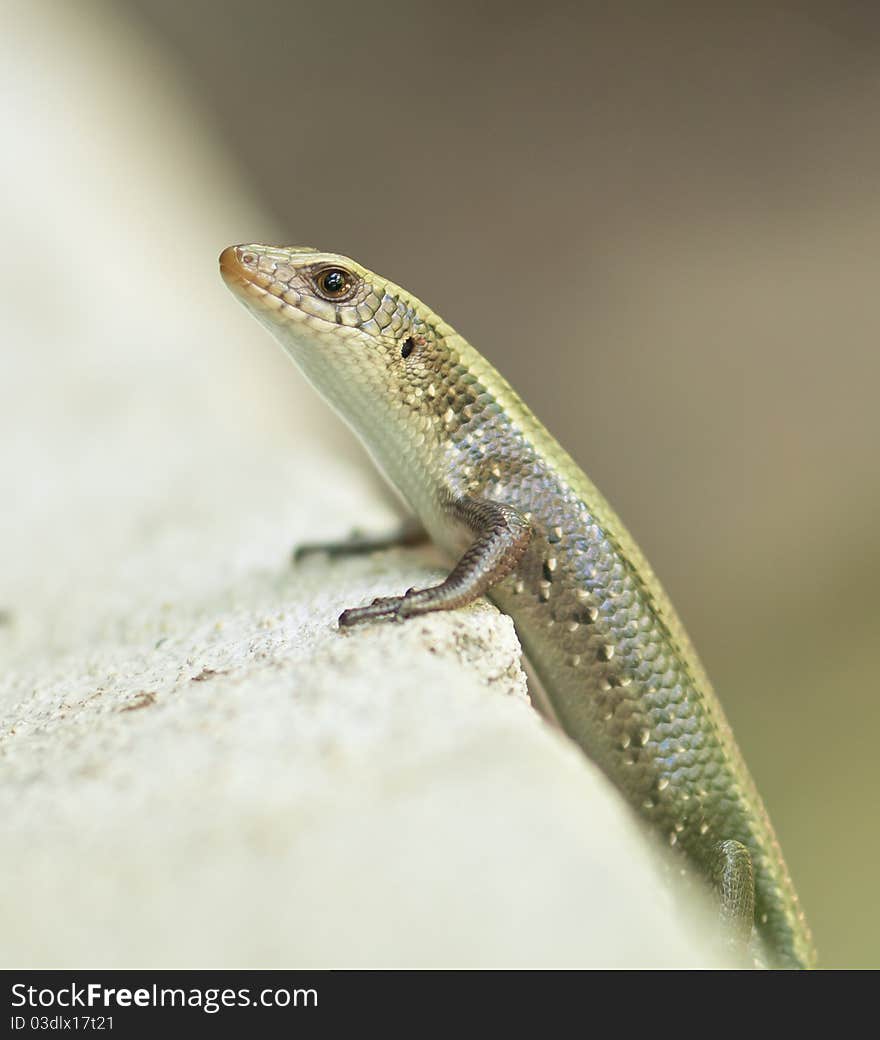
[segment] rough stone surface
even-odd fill
[[[316,557],[293,569],[287,559],[293,543],[389,524],[394,516],[349,442],[219,283],[214,260],[223,244],[266,237],[264,219],[233,184],[205,173],[229,165],[193,128],[201,125],[148,54],[103,12],[101,39],[57,4],[50,17],[35,6],[16,4],[1,63],[42,131],[32,136],[21,118],[0,128],[20,161],[4,169],[5,248],[16,268],[0,285],[0,412],[4,427],[0,472],[0,967],[695,966],[710,963],[702,926],[659,880],[655,862],[625,808],[589,763],[530,708],[513,625],[488,605],[400,624],[339,633],[334,622],[341,609],[430,580],[442,572],[429,554],[404,550],[335,564]],[[156,131],[176,150],[173,178],[152,146]],[[77,111],[75,143],[65,112]]]

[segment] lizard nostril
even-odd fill
[[[260,268],[260,254],[253,249],[242,245],[228,246],[220,255],[219,264],[222,275],[229,282],[234,285],[248,281],[258,275]]]

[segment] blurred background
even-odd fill
[[[163,351],[184,366],[182,338],[233,358],[237,379],[209,388],[217,415],[233,412],[238,379],[257,382],[275,405],[264,414],[244,410],[233,422],[292,438],[318,427],[344,452],[355,451],[320,405],[301,393],[298,375],[233,308],[215,272],[217,252],[233,240],[308,245],[349,254],[416,292],[496,364],[595,480],[638,539],[679,609],[715,683],[774,821],[826,967],[878,967],[878,809],[880,498],[878,386],[880,213],[880,11],[864,2],[641,5],[383,2],[264,0],[259,5],[123,0],[113,4],[5,4],[20,31],[6,135],[7,218],[21,233],[21,249],[4,257],[8,285],[64,285],[68,264],[87,275],[93,293],[70,300],[62,317],[43,304],[56,397],[64,398],[65,327],[71,307],[82,329],[103,327],[102,294],[117,290],[132,296],[131,329],[164,304],[137,291],[141,266],[164,271],[163,260],[200,271],[199,293],[170,277],[164,289],[190,316],[188,329],[150,338],[152,359],[125,337],[116,345],[114,382],[93,395],[88,415],[129,399],[131,381]],[[4,443],[26,452],[46,412],[42,369],[6,335],[0,346],[7,401]],[[82,129],[90,113],[64,105],[65,80],[103,74],[90,103],[108,114],[104,137]],[[70,203],[42,184],[49,167],[63,184],[65,159],[41,160],[41,141],[63,139],[85,194]],[[201,368],[162,398],[138,402],[159,428],[209,370]],[[114,245],[90,248],[90,227],[109,197],[117,204]],[[172,219],[142,201],[158,182],[181,187]],[[122,178],[114,173],[116,143],[140,162]],[[61,254],[53,228],[66,220],[74,227]],[[178,245],[198,223],[198,249]],[[35,495],[34,488],[6,487],[2,495]],[[285,400],[298,401],[282,433]]]

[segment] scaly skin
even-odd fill
[[[639,813],[684,855],[682,862],[718,887],[730,915],[745,915],[747,936],[754,918],[753,955],[775,967],[812,967],[816,959],[811,937],[766,812],[707,677],[677,615],[636,544],[599,492],[493,367],[455,331],[410,294],[345,257],[313,250],[252,245],[228,248],[221,257],[221,269],[229,287],[274,334],[312,382],[362,438],[381,470],[401,493],[432,538],[454,561],[465,554],[443,587],[417,591],[344,613],[340,624],[404,617],[466,603],[484,592],[511,618],[562,727],[606,773]],[[754,869],[754,911],[748,859]]]

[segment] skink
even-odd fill
[[[816,958],[811,936],[767,814],[707,676],[676,613],[642,553],[597,489],[501,376],[467,341],[411,294],[346,257],[309,248],[280,248],[257,244],[228,247],[219,258],[223,277],[236,295],[274,335],[312,383],[362,439],[380,469],[401,494],[432,540],[456,563],[443,583],[344,611],[339,626],[406,618],[462,606],[485,594],[512,617],[526,653],[545,690],[559,723],[692,870],[717,889],[726,930],[757,964],[793,968],[813,967]]]

